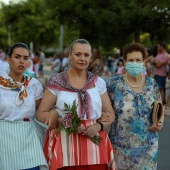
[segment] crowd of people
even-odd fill
[[[163,112],[157,122],[152,122],[153,102],[158,101],[166,105],[166,110],[170,109],[170,96],[165,100],[165,85],[167,77],[167,69],[169,62],[169,57],[164,43],[158,43],[157,48],[157,53],[154,57],[149,49],[139,43],[131,43],[126,45],[121,56],[118,50],[116,59],[112,62],[112,57],[108,56],[108,72],[111,77],[108,82],[104,81],[101,76],[103,72],[104,64],[100,50],[96,47],[92,48],[89,42],[84,39],[78,39],[73,41],[69,48],[62,53],[54,55],[54,59],[51,68],[53,72],[44,89],[41,84],[36,78],[43,77],[43,70],[45,55],[41,48],[31,55],[30,51],[26,44],[20,42],[16,43],[9,47],[6,57],[2,50],[0,50],[0,60],[2,64],[6,63],[8,69],[4,72],[0,74],[0,145],[1,154],[0,159],[0,169],[7,170],[23,169],[32,170],[96,170],[141,170],[145,169],[152,170],[157,170],[158,148],[158,132],[163,128],[164,118]],[[81,121],[75,132],[68,135],[67,131],[58,131],[58,127],[70,124],[68,119],[66,119],[65,106],[70,106],[76,101],[76,112]],[[46,126],[46,136],[44,142],[42,132],[39,127],[40,123]],[[97,134],[102,139],[98,145],[92,140]],[[105,130],[110,127],[109,136]]]

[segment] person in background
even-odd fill
[[[42,143],[41,136],[39,129],[34,120],[35,112],[39,105],[43,94],[43,90],[42,86],[37,79],[31,77],[23,74],[27,68],[30,63],[30,53],[28,48],[26,44],[19,42],[9,47],[7,60],[10,66],[10,70],[9,74],[4,75],[0,77],[0,137],[0,152],[1,150],[0,159],[0,170],[19,170],[23,169],[28,170],[47,170],[48,166],[46,160],[44,156]]]
[[[165,108],[165,113],[169,113],[170,115],[170,91],[169,94],[167,98],[167,102]],[[169,68],[168,73],[168,78],[170,81],[170,60],[169,58],[168,65]],[[169,55],[169,57],[170,57],[170,56]]]
[[[60,72],[61,64],[61,60],[59,58],[58,54],[55,54],[54,57],[54,62],[53,60],[52,65],[51,69],[52,69],[54,73],[59,73]]]
[[[161,101],[161,97],[160,93],[159,88],[155,80],[149,77],[142,74],[145,58],[146,60],[146,53],[145,48],[142,44],[136,43],[132,43],[124,46],[123,56],[126,72],[125,74],[113,77],[107,82],[107,87],[109,96],[116,115],[115,121],[112,125],[109,134],[110,139],[116,151],[115,156],[115,160],[117,169],[120,170],[126,169],[127,170],[140,170],[144,169],[151,170],[157,170],[158,145],[158,133],[163,127],[164,115],[160,118],[158,123],[153,123],[152,119],[153,101]]]
[[[111,76],[112,74],[112,69],[113,61],[112,56],[108,56],[107,63],[107,70],[108,76]]]
[[[166,45],[164,43],[160,42],[157,45],[158,53],[155,58],[152,62],[152,63],[154,66],[154,79],[155,79],[159,86],[160,91],[161,93],[162,103],[165,104],[165,89],[167,73],[166,70],[167,69],[168,61],[169,59],[168,54],[166,50]]]
[[[121,59],[119,60],[117,66],[118,64],[116,71],[116,75],[120,75],[125,73],[124,64],[124,63],[123,59]]]
[[[104,80],[88,71],[87,71],[91,58],[91,45],[86,39],[80,39],[73,41],[70,47],[69,58],[72,66],[66,71],[57,74],[53,74],[48,83],[40,106],[38,110],[37,119],[41,122],[48,124],[47,134],[44,149],[47,160],[51,170],[97,170],[95,169],[104,170],[115,170],[115,165],[113,151],[110,141],[105,130],[114,120],[114,113],[106,89],[106,85]],[[65,103],[71,106],[74,100],[76,100],[78,116],[81,118],[83,126],[79,126],[77,133],[73,133],[69,135],[64,131],[62,131],[56,134],[56,129],[57,125],[61,124],[64,116],[64,103]],[[99,146],[93,143],[90,139],[98,133],[102,139]],[[102,112],[109,117],[107,123],[102,120],[99,124],[97,120],[101,117]]]
[[[64,50],[64,55],[62,61],[61,67],[61,71],[67,71],[69,68],[69,50],[67,49]]]
[[[153,58],[155,58],[158,54],[158,46],[156,46],[158,45],[154,46],[152,53],[153,54]]]
[[[40,52],[36,51],[34,52],[34,56],[32,60],[33,62],[33,69],[35,73],[36,78],[39,78],[39,68],[40,58],[39,60],[40,56],[39,58],[39,53]]]
[[[43,78],[44,76],[44,72],[43,74],[44,71],[44,67],[43,69],[45,60],[45,55],[41,48],[38,49],[39,55],[39,78]]]
[[[2,48],[0,46],[0,60],[5,61],[6,56],[5,53],[4,53]]]
[[[92,54],[92,59],[89,65],[88,70],[94,74],[100,76],[102,75],[104,66],[102,59],[102,56],[100,51],[96,46],[94,49],[93,47]]]
[[[0,60],[0,75],[8,74],[10,69],[9,65],[7,61],[7,57],[6,56],[5,60]]]
[[[35,78],[36,76],[34,71],[33,70],[33,60],[32,62],[31,57],[29,61],[30,63],[29,62],[28,67],[24,73],[24,74],[28,74],[26,75],[31,76]]]
[[[146,71],[147,74],[145,75],[152,77],[153,77],[154,69],[154,65],[153,67],[152,62],[154,59],[151,48],[146,48],[146,57],[145,61]]]
[[[121,49],[117,49],[115,52],[114,58],[115,58],[113,63],[112,70],[112,75],[115,76],[116,75],[116,71],[117,67],[119,61],[122,57],[120,53],[121,53],[120,50]]]

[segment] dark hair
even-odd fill
[[[124,47],[123,54],[123,59],[126,60],[127,58],[127,54],[130,53],[135,52],[133,51],[140,52],[142,53],[143,60],[144,59],[146,58],[146,50],[144,46],[142,44],[138,43],[132,43],[130,44],[129,44]]]
[[[11,46],[9,46],[8,51],[7,53],[9,57],[11,57],[15,48],[21,48],[19,47],[27,49],[29,53],[29,57],[30,55],[30,51],[28,47],[25,43],[20,42],[16,42],[18,43],[15,43]]]
[[[37,50],[42,51],[42,49],[40,48]]]
[[[148,55],[149,56],[151,56],[153,53],[152,49],[150,48],[146,48]]]
[[[93,47],[92,51],[92,55],[94,58],[95,59],[101,59],[102,55],[101,57],[101,53],[99,47]],[[94,51],[94,50],[96,50],[95,54]]]
[[[34,53],[35,55],[39,57],[39,52],[36,50]]]
[[[72,53],[73,48],[75,44],[87,44],[91,47],[90,43],[86,40],[84,39],[76,39],[78,40],[74,40],[71,45],[69,51],[69,53]]]
[[[158,45],[159,45],[165,49],[166,49],[166,44],[163,42],[159,42]]]
[[[156,45],[153,49],[153,54],[154,58],[158,53],[158,49]]]
[[[117,62],[117,66],[119,66],[119,62],[122,62],[124,66],[124,60],[123,59],[119,59],[118,64]]]

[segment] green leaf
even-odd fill
[[[57,129],[56,133],[57,135],[60,131],[65,129],[63,125],[60,125]]]

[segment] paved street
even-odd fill
[[[160,136],[159,141],[159,149],[158,166],[158,170],[170,170],[170,113],[166,112],[165,117],[164,126],[163,131],[162,129],[159,133]],[[50,79],[49,78],[52,74],[51,69],[50,71],[50,66],[45,66],[45,75],[46,79]],[[108,77],[103,77],[105,80],[106,82],[108,79]],[[170,88],[167,88],[167,93],[169,93]],[[170,84],[169,81],[168,83]]]
[[[159,136],[160,134],[159,143],[159,149],[158,166],[158,170],[170,170],[170,154],[169,156],[170,150],[170,115],[165,115],[164,129],[161,132],[160,130]]]

